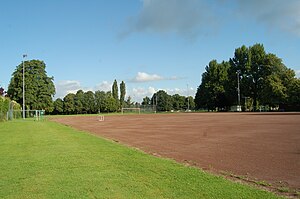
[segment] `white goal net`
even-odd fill
[[[133,113],[140,114],[140,108],[122,108],[121,111],[122,114],[127,113]]]

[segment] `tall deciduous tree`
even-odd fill
[[[115,112],[117,111],[119,107],[118,106],[118,99],[115,99],[113,96],[111,92],[107,92],[106,94],[105,101],[105,111],[108,112]]]
[[[67,114],[71,114],[75,113],[75,94],[71,93],[70,93],[66,95],[63,100],[64,102],[64,112]]]
[[[287,89],[287,91],[288,97],[286,102],[284,103],[289,104],[293,106],[298,108],[296,108],[299,112],[300,108],[300,79],[298,78],[294,78],[291,82]]]
[[[125,102],[127,107],[131,107],[134,103],[133,101],[132,103],[132,99],[131,96],[128,96],[126,102]]]
[[[74,100],[75,106],[75,112],[78,114],[82,114],[86,110],[84,106],[85,100],[84,95],[84,91],[82,90],[78,90],[76,93]]]
[[[114,80],[114,82],[112,86],[112,95],[114,99],[119,100],[118,93],[118,84],[116,80]]]
[[[103,91],[96,91],[95,94],[95,98],[96,108],[98,112],[101,112],[106,111],[106,106],[105,108],[106,101],[105,103],[106,97],[106,93]]]
[[[228,72],[229,66],[228,62],[223,62],[219,65],[216,60],[212,60],[206,68],[206,70],[202,75],[202,82],[200,86],[198,87],[195,99],[195,102],[198,108],[206,108],[209,110],[213,110],[216,108],[224,108],[228,105],[225,93],[225,84],[227,83],[228,79]]]
[[[24,62],[25,74],[24,72],[25,78],[25,100],[26,106],[32,109],[43,109],[48,112],[52,112],[53,108],[53,101],[52,99],[55,93],[55,87],[53,81],[54,77],[48,77],[46,71],[46,66],[44,62],[39,60],[33,60]],[[8,87],[8,94],[10,98],[16,101],[22,105],[23,98],[22,94],[23,90],[22,88],[23,84],[23,67],[22,63],[18,65],[12,76],[10,83]]]
[[[172,100],[173,104],[172,103],[173,109],[177,110],[181,110],[186,109],[185,98],[184,96],[180,96],[179,94],[175,94],[172,96]]]
[[[57,98],[54,102],[54,107],[53,114],[62,114],[64,111],[64,103],[62,99],[61,98]]]
[[[293,98],[292,96],[297,96],[298,80],[295,76],[294,71],[286,67],[283,63],[281,59],[274,54],[266,53],[262,44],[256,44],[249,47],[243,46],[239,48],[235,49],[234,57],[229,60],[229,62],[222,62],[222,64],[218,64],[214,60],[210,62],[202,76],[202,81],[196,93],[195,100],[197,108],[204,108],[213,109],[216,107],[224,107],[237,104],[237,95],[238,81],[239,79],[240,96],[246,99],[250,98],[254,103],[254,111],[260,105],[278,106],[280,104],[286,105],[291,104],[296,108],[300,102],[297,102],[297,97]]]
[[[187,98],[186,96],[185,104],[186,110],[188,106],[189,107],[189,110],[194,110],[195,108],[195,102],[193,97],[192,96],[188,96]],[[187,104],[188,102],[188,105]]]
[[[240,72],[240,81],[241,93],[243,96],[252,98],[254,102],[254,109],[258,108],[258,104],[274,106],[286,100],[287,96],[286,92],[289,81],[285,81],[285,79],[292,79],[295,75],[290,73],[288,68],[282,63],[282,60],[275,55],[270,53],[266,53],[264,48],[262,44],[256,44],[247,48],[244,46],[235,50],[234,58],[230,59],[231,67],[229,77],[229,79],[233,79],[233,77],[238,69]],[[231,80],[231,88],[233,88],[232,82],[237,83]]]
[[[172,105],[172,97],[165,92],[166,91],[160,90],[158,92],[153,95],[151,101],[153,101],[155,103],[157,111],[169,111],[171,110],[173,106]]]
[[[147,96],[143,98],[142,105],[146,106],[149,105],[150,105],[151,99]]]
[[[238,104],[238,100],[237,93],[238,82],[237,78],[239,78],[240,87],[240,91],[242,91],[242,94],[245,98],[245,96],[250,97],[251,95],[250,93],[248,83],[249,85],[248,78],[250,65],[249,50],[246,46],[243,45],[242,47],[235,49],[234,56],[234,57],[229,60],[230,66],[228,72],[228,81],[225,86],[226,93],[226,97],[231,105],[236,105]]]
[[[84,106],[86,113],[92,114],[90,113],[95,113],[96,108],[95,99],[94,93],[92,91],[88,91],[84,93]]]
[[[266,69],[265,65],[264,65],[266,53],[262,44],[255,44],[254,46],[250,47],[249,52],[250,62],[250,66],[249,68],[247,77],[248,81],[248,90],[250,91],[254,101],[254,107],[257,107],[258,103],[258,98],[264,82],[264,73]]]
[[[123,107],[124,105],[126,93],[126,88],[125,83],[123,80],[120,84],[120,106]]]

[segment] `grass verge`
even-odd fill
[[[50,121],[37,122],[31,121],[13,121],[0,124],[0,198],[206,198],[278,198],[275,194],[237,183],[234,183],[223,178],[208,174],[198,169],[181,165],[171,160],[161,159],[130,148],[126,147]]]

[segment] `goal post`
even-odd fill
[[[103,122],[104,120],[104,115],[99,115],[97,116],[98,120],[98,121]]]
[[[124,114],[124,112],[132,113],[136,113],[140,114],[140,108],[122,108],[121,111],[122,114]]]

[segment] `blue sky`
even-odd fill
[[[86,90],[110,90],[112,83],[116,78],[119,84],[123,79],[126,83],[127,93],[136,101],[141,101],[143,97],[150,96],[159,89],[166,90],[169,94],[194,95],[201,81],[201,75],[210,60],[215,59],[219,62],[233,57],[234,50],[243,45],[250,46],[256,43],[262,43],[266,51],[275,54],[282,59],[286,66],[295,70],[300,77],[300,0],[255,0],[249,1],[227,0],[91,0],[53,0],[49,1],[31,0],[0,0],[0,86],[7,88],[15,67],[21,63],[23,54],[28,54],[27,60],[36,59],[42,60],[48,65],[46,69],[48,76],[53,76],[56,88],[56,97],[63,97],[69,92],[75,92],[80,89]]]

